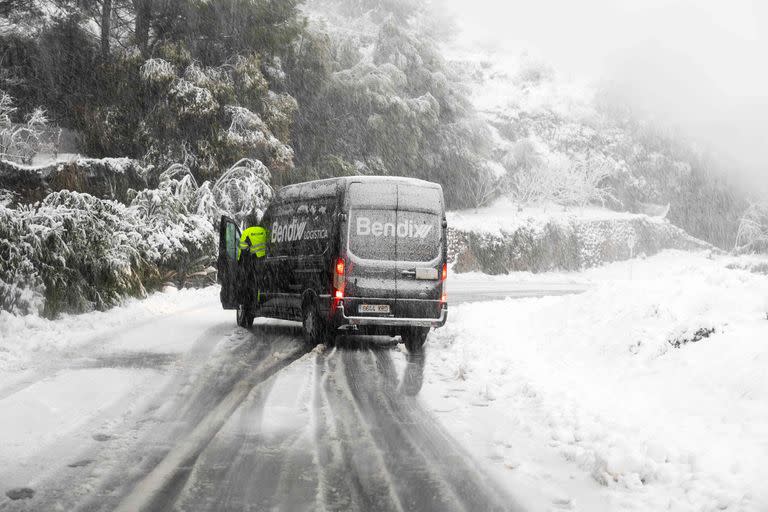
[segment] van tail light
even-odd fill
[[[345,279],[345,260],[339,256],[336,261],[334,266],[333,287],[334,291],[333,296],[337,299],[343,299],[344,295]]]
[[[442,268],[441,277],[442,289],[440,303],[442,305],[447,303],[447,284],[446,282],[448,273],[447,264],[448,263],[444,263]]]

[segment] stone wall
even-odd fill
[[[642,255],[652,255],[666,249],[695,250],[716,250],[709,244],[694,238],[681,229],[665,221],[643,217],[633,217],[626,219],[596,220],[580,220],[576,218],[548,222],[544,224],[523,224],[507,232],[503,231],[499,234],[466,232],[449,228],[449,261],[454,263],[454,271],[459,273],[475,271],[495,275],[518,271],[526,271],[536,273],[551,271],[576,271],[612,262],[625,260]]]

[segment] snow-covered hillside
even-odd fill
[[[465,33],[459,18],[456,33],[441,46],[444,55],[469,86],[471,101],[490,127],[493,146],[494,171],[502,178],[499,189],[520,203],[551,202],[567,205],[599,204],[620,211],[647,213],[666,208],[671,222],[697,237],[727,249],[732,247],[739,218],[747,205],[743,192],[726,178],[727,174],[721,163],[678,133],[669,132],[630,108],[609,85],[600,83],[595,76],[591,82],[562,75],[545,61],[526,51],[518,54],[473,40],[473,33]]]

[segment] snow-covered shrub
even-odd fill
[[[253,53],[249,55],[239,55],[235,57],[231,67],[233,71],[233,78],[241,98],[246,105],[255,105],[263,99],[269,89],[269,85],[261,70],[261,60],[258,54]]]
[[[0,309],[15,314],[24,314],[39,313],[43,310],[45,288],[43,281],[34,263],[37,259],[36,244],[29,232],[27,219],[17,211],[0,205]]]
[[[197,86],[211,91],[213,96],[222,100],[233,101],[236,96],[235,86],[232,71],[229,67],[202,67],[196,63],[191,63],[184,71],[183,78]]]
[[[170,190],[175,199],[179,201],[190,211],[195,210],[199,186],[191,170],[185,164],[174,164],[160,174],[158,188]]]
[[[0,207],[7,207],[11,206],[15,202],[17,194],[12,191],[4,189],[0,189]]]
[[[741,253],[768,253],[768,202],[753,204],[747,211],[741,219],[736,240],[736,252]]]
[[[141,223],[142,227],[147,231],[148,256],[164,273],[172,273],[174,278],[182,278],[185,274],[198,271],[210,265],[214,258],[216,249],[216,238],[213,227],[206,217],[190,213],[183,201],[183,194],[177,194],[179,181],[171,180],[158,189],[146,189],[138,193],[131,203],[129,210]]]
[[[140,69],[141,76],[144,81],[151,83],[166,83],[175,79],[177,72],[172,63],[160,58],[152,58],[145,61],[142,65]]]
[[[66,191],[52,193],[38,204],[14,209],[0,207],[0,308],[16,314],[41,313],[51,317],[60,312],[80,312],[111,307],[127,296],[140,296],[164,280],[172,279],[183,283],[187,276],[210,266],[216,255],[216,238],[213,227],[206,216],[190,212],[185,201],[195,205],[197,201],[197,189],[187,176],[167,177],[159,189],[148,189],[137,193],[129,207],[115,201],[99,199],[88,194]]]
[[[539,85],[543,82],[551,81],[555,78],[555,73],[552,67],[544,60],[528,55],[524,55],[521,59],[520,65],[515,77],[515,81],[523,87],[534,87]]]
[[[549,202],[566,206],[584,206],[588,204],[604,204],[610,193],[606,186],[606,180],[615,174],[618,165],[613,161],[597,155],[591,155],[579,158],[570,157],[564,154],[554,154],[541,165],[523,169],[516,173],[512,179],[512,197],[517,201],[524,204]]]
[[[51,141],[47,139],[45,131],[48,121],[45,111],[38,108],[28,115],[24,123],[16,124],[12,123],[12,117],[16,110],[13,104],[13,99],[4,91],[0,90],[0,159],[8,160],[27,164],[31,163],[33,156],[39,152],[54,149]]]
[[[207,88],[199,87],[184,79],[176,79],[168,92],[168,96],[174,109],[179,115],[186,116],[203,117],[215,113],[219,106],[211,92]]]
[[[279,56],[273,56],[271,60],[263,63],[263,72],[270,82],[277,84],[279,86],[284,87],[287,76],[283,68],[282,61]]]
[[[148,282],[157,271],[149,259],[151,247],[147,240],[148,230],[119,203],[76,192],[61,191],[51,194],[39,204],[22,212],[26,219],[35,253],[34,265],[40,273],[46,288],[45,314],[52,316],[61,311],[79,312],[94,309],[103,309],[114,305],[125,295],[142,295]]]

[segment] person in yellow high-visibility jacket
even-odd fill
[[[261,260],[266,254],[266,248],[268,236],[267,229],[259,225],[257,217],[250,214],[246,220],[246,226],[241,235],[237,257],[241,271],[241,277],[239,285],[241,304],[250,304],[257,307],[261,301],[261,290],[263,281]]]
[[[266,256],[267,230],[260,226],[251,226],[243,230],[238,249],[238,260],[241,260],[241,255],[244,251],[259,258]]]

